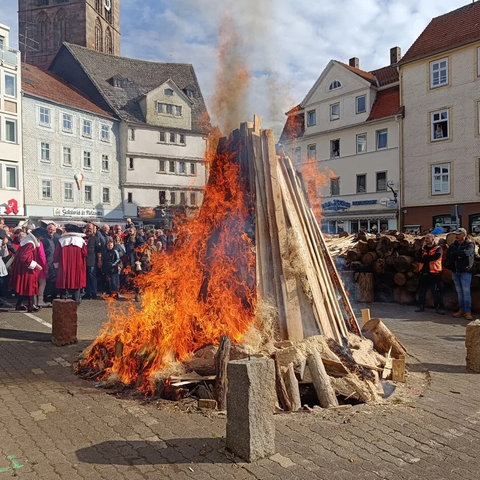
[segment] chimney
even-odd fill
[[[393,65],[398,63],[401,59],[401,51],[400,47],[394,47],[390,49],[390,65]]]
[[[357,68],[359,68],[359,59],[357,57],[353,57],[349,59],[349,66]]]

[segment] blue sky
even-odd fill
[[[225,133],[257,114],[261,116],[264,128],[272,128],[278,136],[285,120],[284,113],[303,99],[329,61],[334,59],[346,62],[352,57],[359,57],[361,69],[372,70],[389,64],[390,47],[399,46],[404,54],[432,18],[468,4],[467,0],[190,0],[121,0],[121,55],[153,61],[191,63],[194,67],[213,122],[219,124]],[[0,0],[0,22],[11,27],[11,45],[17,49],[17,0]],[[216,93],[221,92],[222,103]]]

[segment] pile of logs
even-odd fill
[[[330,251],[342,268],[342,276],[347,284],[352,298],[359,302],[390,301],[403,304],[415,304],[419,281],[416,254],[421,248],[423,241],[423,237],[410,235],[392,231],[379,234],[372,234],[361,232],[336,238],[332,237],[327,239]],[[457,306],[457,299],[452,279],[452,272],[444,264],[444,270],[442,274],[443,286],[443,296],[445,307],[449,310],[455,310]],[[476,256],[472,286],[472,293],[473,311],[480,312],[480,278],[474,274],[480,273],[480,262],[478,254],[480,243],[480,237],[469,238],[476,243]],[[455,239],[455,233],[439,235],[437,240],[446,253],[448,247]],[[432,306],[431,292],[427,292],[427,306]]]

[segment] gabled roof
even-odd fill
[[[202,94],[192,64],[153,62],[105,54],[83,47],[65,42],[59,54],[65,49],[72,55],[106,101],[117,115],[125,121],[137,123],[145,123],[144,117],[137,100],[170,79],[184,92],[193,91],[192,106],[192,131],[199,133],[208,133],[210,126],[210,121]],[[122,79],[121,86],[116,86],[112,79]],[[52,66],[56,63],[54,59]]]
[[[475,2],[433,19],[431,21],[409,49],[399,63],[401,65],[415,60],[433,55],[480,40],[480,2]]]
[[[23,92],[54,102],[58,104],[100,115],[113,119],[112,115],[99,107],[75,88],[65,82],[58,76],[50,72],[42,70],[35,66],[24,63],[22,63],[22,88]]]
[[[366,80],[373,84],[374,85],[376,84],[375,80],[375,76],[370,72],[368,72],[344,63],[339,61],[337,61],[337,63]]]
[[[403,112],[400,106],[399,86],[395,86],[387,89],[378,91],[367,121],[371,121],[392,116]]]

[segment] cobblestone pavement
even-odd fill
[[[387,404],[378,406],[359,405],[350,408],[276,415],[276,455],[250,464],[236,459],[224,451],[225,417],[216,413],[202,414],[177,410],[174,406],[159,409],[156,403],[118,397],[72,374],[72,362],[97,334],[106,315],[103,301],[84,301],[79,309],[79,344],[63,347],[52,346],[50,337],[51,309],[44,309],[34,315],[9,310],[0,313],[0,480],[13,477],[26,480],[129,479],[304,479],[396,479],[478,479],[480,468],[480,387],[479,376],[466,372],[464,338],[466,321],[428,313],[413,313],[413,308],[390,304],[370,304],[372,317],[381,317],[408,349],[409,380],[406,387],[398,387]],[[427,385],[410,381],[414,377],[424,381]]]

